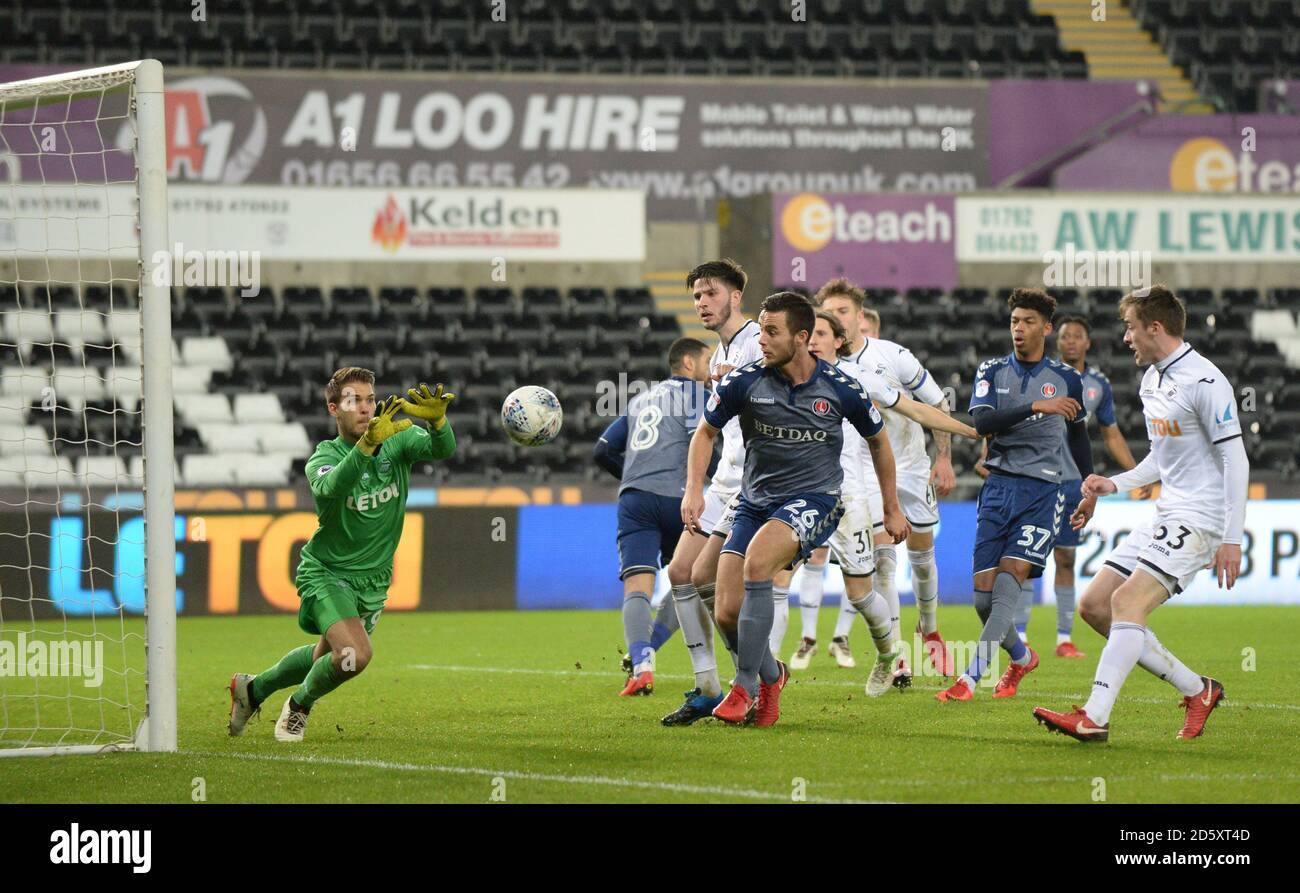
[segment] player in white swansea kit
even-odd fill
[[[1203,568],[1213,566],[1220,587],[1232,588],[1239,573],[1249,479],[1249,470],[1233,387],[1221,370],[1183,341],[1186,313],[1182,302],[1168,288],[1158,285],[1132,292],[1119,303],[1127,343],[1141,366],[1149,364],[1139,389],[1152,449],[1138,467],[1111,478],[1091,474],[1083,484],[1083,500],[1071,520],[1078,530],[1091,518],[1097,497],[1161,482],[1154,520],[1135,529],[1109,556],[1079,602],[1080,615],[1106,639],[1088,703],[1065,714],[1037,707],[1033,717],[1049,728],[1083,741],[1108,741],[1110,714],[1128,675],[1137,664],[1180,690],[1187,718],[1177,738],[1197,738],[1225,692],[1219,681],[1196,674],[1165,648],[1147,626],[1147,619],[1157,607],[1186,588]]]
[[[710,715],[723,698],[713,644],[713,618],[714,586],[721,547],[731,529],[740,490],[745,454],[738,416],[722,428],[723,451],[705,497],[705,506],[696,530],[684,530],[667,571],[683,636],[695,676],[696,688],[687,693],[682,707],[662,719],[664,725],[687,725]],[[703,263],[689,272],[686,283],[692,294],[701,324],[719,335],[719,344],[710,358],[711,377],[716,384],[730,370],[763,360],[758,323],[745,318],[741,311],[747,276],[738,263],[725,259]]]
[[[828,545],[813,554],[824,566],[827,550],[835,556],[845,579],[846,601],[858,602],[873,590],[871,578],[876,568],[872,549],[873,529],[884,529],[892,539],[901,519],[891,519],[883,505],[880,515],[873,514],[869,493],[881,490],[865,441],[856,431],[845,428],[841,457],[843,483],[841,489],[844,514]],[[818,312],[809,347],[813,355],[834,365],[837,370],[858,381],[879,409],[894,411],[921,424],[972,438],[977,438],[977,432],[938,409],[910,398],[890,385],[881,376],[846,359],[849,350],[844,328],[834,314]],[[900,655],[895,616],[891,614],[889,627],[879,636],[872,630],[877,656],[866,686],[866,693],[873,697],[885,694],[894,682],[894,668]],[[774,649],[780,647],[785,629],[784,621],[778,630],[774,624],[771,643]],[[775,581],[788,588],[791,572],[777,574]]]
[[[886,428],[896,453],[899,499],[913,532],[906,541],[919,613],[918,631],[931,664],[940,675],[951,676],[954,671],[952,659],[937,626],[938,583],[934,549],[934,528],[938,521],[937,496],[946,496],[956,485],[951,461],[949,433],[935,429],[936,457],[932,470],[921,425],[898,414],[886,412]],[[942,390],[910,351],[896,343],[866,336],[861,327],[864,320],[864,292],[845,279],[835,279],[822,286],[814,302],[841,320],[851,349],[850,360],[882,376],[890,385],[943,412],[948,411]],[[876,566],[875,587],[890,603],[897,628],[900,603],[895,579],[896,548],[877,526],[874,549]],[[805,571],[800,603],[819,604],[820,579]],[[873,517],[879,517],[879,489],[871,487],[875,475],[867,474]],[[851,626],[852,618],[841,611],[835,633],[837,638]],[[897,684],[903,687],[910,683],[910,670],[901,662],[897,672]],[[807,663],[797,655],[791,661],[792,668]],[[805,642],[800,650],[811,649],[816,644]],[[832,653],[841,660],[833,638]]]

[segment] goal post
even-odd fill
[[[158,266],[170,264],[163,67],[154,59],[0,84],[0,310],[3,314],[0,449],[0,517],[0,574],[0,756],[55,755],[125,749],[172,752],[177,748],[176,663],[176,552],[170,275],[154,275]],[[106,651],[96,671],[103,684],[96,692],[71,678],[73,662],[85,677],[90,656]]]

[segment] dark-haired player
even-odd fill
[[[709,715],[722,698],[713,641],[714,591],[718,559],[723,541],[729,533],[740,491],[745,452],[744,438],[737,420],[724,429],[721,456],[705,497],[705,507],[696,527],[686,529],[667,571],[684,639],[692,664],[696,688],[686,694],[682,706],[661,720],[666,725],[687,725]],[[719,343],[710,360],[710,376],[716,382],[733,369],[760,360],[759,325],[742,314],[743,294],[748,276],[735,260],[723,259],[704,262],[689,272],[686,282],[702,325],[719,336]]]
[[[804,296],[784,291],[765,298],[760,316],[762,360],[730,372],[717,386],[691,444],[682,516],[687,527],[695,526],[704,508],[703,484],[709,455],[718,433],[733,419],[738,419],[747,439],[742,494],[719,560],[715,613],[718,625],[737,655],[737,674],[730,692],[712,714],[728,722],[769,726],[778,720],[780,693],[788,678],[788,668],[773,656],[768,644],[773,620],[773,577],[778,570],[802,561],[833,535],[843,513],[841,456],[845,418],[868,440],[890,516],[887,526],[895,540],[904,540],[909,529],[897,509],[893,459],[880,415],[860,385],[809,353],[808,343],[816,322],[813,307]],[[888,606],[874,592],[856,604],[872,628],[888,629]]]
[[[1075,369],[1083,380],[1083,403],[1088,420],[1097,420],[1107,452],[1125,471],[1134,468],[1136,463],[1116,420],[1111,382],[1098,368],[1087,364],[1087,355],[1091,346],[1089,321],[1081,315],[1066,315],[1056,323],[1056,342],[1061,361]],[[1063,524],[1054,544],[1053,558],[1055,569],[1054,585],[1057,620],[1056,657],[1077,659],[1084,657],[1071,640],[1076,601],[1075,582],[1075,556],[1081,533],[1068,524]],[[1072,516],[1080,503],[1082,479],[1077,473],[1064,484],[1066,492],[1065,518]],[[1016,629],[1022,640],[1026,641],[1033,591],[1029,586],[1022,596],[1016,620]]]
[[[1183,341],[1187,313],[1181,300],[1163,285],[1133,291],[1119,303],[1126,341],[1139,365],[1148,366],[1139,388],[1152,449],[1136,468],[1109,479],[1095,474],[1083,481],[1083,501],[1071,521],[1081,529],[1093,513],[1097,497],[1160,482],[1155,519],[1134,529],[1120,546],[1112,551],[1080,601],[1080,615],[1106,639],[1087,704],[1065,713],[1036,708],[1033,716],[1049,728],[1083,741],[1107,741],[1110,715],[1124,682],[1136,664],[1169,683],[1183,695],[1184,724],[1177,738],[1197,738],[1225,692],[1219,681],[1195,673],[1164,647],[1147,626],[1148,617],[1165,601],[1181,592],[1203,568],[1213,566],[1220,588],[1232,588],[1239,574],[1250,472],[1233,387],[1221,370]]]
[[[1086,429],[1082,379],[1076,370],[1045,355],[1045,341],[1051,330],[1056,301],[1040,289],[1019,288],[1008,298],[1013,353],[986,361],[978,368],[970,405],[977,432],[990,438],[985,464],[990,473],[979,494],[974,564],[975,608],[984,624],[975,656],[957,682],[936,696],[942,701],[972,699],[975,686],[992,665],[1000,645],[1012,658],[994,693],[994,697],[1014,697],[1020,680],[1038,665],[1038,655],[1021,641],[1012,625],[1024,581],[1040,574],[1063,519],[1066,494],[1061,484],[1076,472],[1092,473],[1091,448]]]
[[[673,600],[665,600],[654,623],[651,618],[651,603],[658,568],[671,559],[682,532],[680,502],[684,490],[686,457],[689,441],[703,413],[707,393],[704,383],[709,380],[709,346],[694,338],[678,338],[667,352],[671,377],[632,399],[626,411],[603,432],[594,450],[594,461],[621,481],[618,498],[618,545],[621,579],[624,587],[623,620],[630,674],[621,696],[652,694],[655,653],[678,627]]]

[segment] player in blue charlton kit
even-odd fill
[[[652,694],[655,653],[677,628],[677,613],[671,599],[666,599],[652,625],[651,604],[658,569],[670,561],[682,531],[681,508],[688,446],[704,410],[707,393],[704,383],[710,380],[709,346],[694,338],[679,338],[669,347],[668,360],[671,377],[629,401],[627,412],[605,430],[594,449],[594,461],[621,481],[618,500],[618,543],[621,579],[624,585],[623,619],[628,655],[625,666],[630,676],[620,696]]]
[[[1062,361],[1079,372],[1083,382],[1083,404],[1089,422],[1095,420],[1099,425],[1106,451],[1126,471],[1133,469],[1137,464],[1119,427],[1115,413],[1112,387],[1108,377],[1095,366],[1087,364],[1087,354],[1091,346],[1089,321],[1083,316],[1067,315],[1056,324],[1058,352]],[[1075,580],[1075,554],[1084,533],[1063,522],[1054,545],[1055,578],[1054,583],[1057,620],[1056,657],[1079,659],[1085,656],[1071,640],[1076,601]],[[1076,471],[1065,484],[1066,500],[1064,518],[1071,518],[1082,499],[1082,478]],[[1034,590],[1028,585],[1023,593],[1016,619],[1016,629],[1022,641],[1027,641],[1027,631]],[[1149,486],[1137,492],[1137,498],[1146,499],[1150,492]]]
[[[763,361],[739,367],[720,380],[690,445],[682,519],[688,528],[695,528],[704,508],[703,487],[708,460],[719,432],[732,418],[739,418],[745,445],[743,485],[733,524],[719,558],[715,607],[718,627],[737,655],[737,674],[729,693],[712,715],[730,723],[769,726],[778,721],[780,692],[788,679],[788,668],[774,657],[768,645],[774,617],[773,578],[777,571],[805,560],[834,533],[841,518],[843,420],[848,420],[868,441],[886,505],[897,508],[894,460],[880,414],[860,384],[808,352],[816,317],[810,301],[794,292],[781,292],[764,299],[759,322]],[[856,604],[871,626],[888,625],[888,610],[882,598],[867,598]],[[893,533],[897,542],[905,538],[909,531],[904,520]],[[882,616],[871,618],[872,605]]]
[[[984,362],[977,371],[970,407],[977,432],[990,439],[985,464],[990,473],[979,494],[973,568],[975,609],[984,625],[976,651],[965,673],[948,689],[937,694],[939,701],[970,701],[977,683],[993,664],[999,646],[1007,650],[1012,660],[994,691],[994,697],[1013,697],[1022,678],[1038,666],[1038,655],[1017,636],[1013,622],[1024,581],[1041,575],[1048,554],[1064,520],[1066,493],[1062,483],[1077,473],[1092,474],[1091,447],[1087,432],[1082,378],[1074,368],[1045,356],[1045,344],[1057,302],[1041,289],[1018,288],[1010,295],[1012,354]]]

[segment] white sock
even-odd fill
[[[1057,633],[1057,646],[1067,643],[1071,641],[1071,636],[1067,633]]]
[[[782,653],[783,643],[789,620],[789,588],[779,587],[773,586],[774,618],[769,640],[769,646],[773,655],[779,657]]]
[[[721,693],[713,644],[713,623],[708,610],[702,602],[694,586],[689,583],[672,587],[671,596],[676,609],[682,634],[694,670],[696,684],[704,695],[715,696]]]
[[[873,554],[876,570],[872,579],[873,589],[883,597],[888,605],[895,639],[899,637],[900,627],[900,606],[895,577],[896,571],[896,551],[894,545],[875,546]]]
[[[889,612],[889,606],[883,597],[873,590],[856,603],[846,596],[845,600],[866,622],[871,633],[878,653],[887,654],[893,650],[894,635],[892,618]]]
[[[908,550],[908,558],[912,570],[913,588],[917,603],[922,634],[927,635],[937,630],[938,585],[937,566],[933,548],[922,551]]]
[[[846,593],[841,599],[841,607],[838,613],[834,634],[834,638],[842,638],[848,635],[858,614]]]
[[[1184,697],[1198,694],[1205,688],[1201,676],[1188,668],[1166,648],[1149,628],[1145,632],[1144,646],[1137,663],[1149,672],[1174,686]]]
[[[817,625],[820,607],[824,593],[824,566],[814,567],[805,563],[802,576],[799,596],[801,608],[802,636],[813,640],[817,639]]]
[[[1106,725],[1121,688],[1131,671],[1137,664],[1146,642],[1146,629],[1142,625],[1129,622],[1112,623],[1109,637],[1098,664],[1091,694],[1084,709],[1090,720],[1097,725]]]

